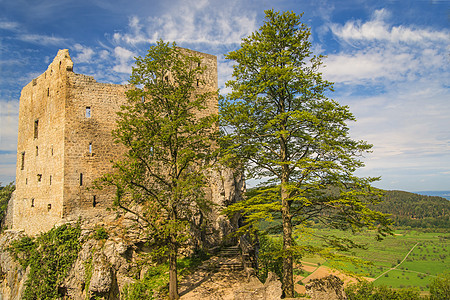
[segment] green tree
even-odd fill
[[[431,300],[439,300],[450,299],[450,272],[447,271],[438,275],[436,278],[434,278],[430,284],[430,288]]]
[[[3,224],[5,216],[6,216],[6,212],[8,204],[13,192],[14,192],[15,188],[14,182],[10,182],[9,184],[3,187],[2,187],[0,182],[0,224]]]
[[[209,203],[205,197],[203,188],[207,183],[201,167],[207,166],[209,157],[214,150],[214,137],[218,131],[216,123],[217,116],[211,115],[203,117],[207,102],[217,97],[217,91],[206,91],[196,86],[204,83],[199,79],[206,68],[201,65],[201,59],[187,51],[159,40],[156,46],[152,46],[145,57],[137,57],[130,81],[134,87],[127,92],[128,104],[122,107],[117,124],[117,128],[113,133],[117,142],[123,144],[127,150],[124,158],[114,164],[115,172],[104,176],[100,182],[113,186],[117,189],[116,205],[120,208],[137,215],[148,227],[150,237],[155,241],[155,252],[169,259],[169,299],[178,299],[177,274],[176,262],[179,249],[188,238],[194,215],[209,208]]]
[[[301,16],[288,12],[280,13],[268,10],[263,27],[242,40],[240,49],[228,53],[227,58],[235,61],[232,80],[226,83],[233,91],[220,102],[223,157],[245,167],[247,178],[256,178],[264,181],[261,188],[243,201],[232,206],[226,212],[230,214],[240,212],[247,222],[241,231],[249,229],[262,219],[271,219],[278,216],[282,218],[283,252],[283,289],[286,297],[293,297],[293,257],[306,249],[294,243],[293,230],[299,225],[306,226],[311,219],[315,218],[330,227],[357,231],[364,227],[378,229],[378,237],[385,235],[389,230],[389,222],[383,214],[370,210],[366,204],[377,202],[379,191],[369,185],[378,178],[358,178],[352,173],[364,164],[357,158],[372,148],[367,142],[351,140],[346,122],[355,120],[348,108],[327,97],[326,93],[332,90],[332,83],[323,79],[319,69],[322,64],[322,57],[313,55],[309,39],[310,29],[300,21]],[[342,250],[358,246],[350,240],[324,237],[335,248]]]

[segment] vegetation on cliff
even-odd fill
[[[79,240],[81,231],[79,222],[75,225],[66,224],[55,228],[34,238],[26,236],[19,240],[13,242],[10,247],[10,251],[15,259],[25,268],[29,267],[30,269],[26,283],[26,288],[21,298],[28,300],[41,299],[60,299],[62,293],[58,289],[65,278],[77,257],[81,244]]]
[[[313,55],[310,40],[310,29],[300,21],[301,16],[291,12],[279,13],[269,9],[266,13],[264,25],[257,31],[242,40],[241,48],[228,54],[226,58],[235,61],[233,69],[233,79],[226,83],[233,91],[220,102],[223,159],[245,167],[247,179],[256,178],[264,180],[263,187],[248,194],[245,200],[229,207],[226,212],[231,215],[239,212],[245,219],[245,225],[239,230],[256,230],[255,224],[263,220],[281,219],[283,242],[281,256],[283,260],[283,290],[286,297],[294,297],[293,270],[294,257],[310,251],[320,252],[329,256],[331,251],[308,248],[296,243],[294,237],[295,231],[308,227],[312,219],[317,219],[327,226],[344,230],[358,231],[364,228],[375,229],[379,238],[390,232],[390,222],[385,215],[369,208],[370,204],[376,204],[380,199],[380,191],[369,186],[378,178],[357,178],[353,172],[364,164],[358,159],[372,147],[365,142],[352,140],[349,136],[349,129],[346,123],[356,120],[347,108],[326,96],[332,89],[332,83],[325,80],[319,70],[322,65],[322,57]],[[350,239],[342,239],[331,236],[322,237],[331,249],[350,249],[359,246]],[[327,187],[334,187],[333,192]]]

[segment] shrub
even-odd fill
[[[101,240],[106,239],[104,240],[108,239],[109,235],[106,229],[102,226],[96,226],[94,229],[94,231],[93,238],[97,240]]]

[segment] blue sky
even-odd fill
[[[304,14],[302,20],[311,27],[314,53],[327,55],[323,72],[326,79],[335,82],[335,91],[332,97],[350,108],[359,121],[351,124],[351,137],[365,140],[374,145],[373,152],[364,158],[366,167],[357,172],[362,176],[381,176],[382,180],[375,185],[382,188],[412,191],[425,190],[450,190],[450,94],[449,57],[450,47],[449,14],[450,2],[427,0],[380,1],[360,0],[337,1],[323,0],[310,1],[286,0],[282,1],[256,0],[241,1],[195,0],[165,0],[0,0],[0,182],[7,183],[15,178],[17,123],[21,88],[44,71],[59,49],[68,48],[74,63],[74,72],[93,76],[99,82],[126,83],[129,77],[134,56],[145,55],[146,51],[156,40],[175,41],[181,46],[218,56],[219,86],[225,94],[224,82],[231,78],[232,62],[224,60],[224,54],[239,47],[240,40],[263,25],[264,9],[289,10]]]

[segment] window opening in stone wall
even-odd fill
[[[38,150],[38,146],[36,146],[36,156],[38,156],[39,151]]]
[[[47,97],[49,97],[49,88],[47,88]]]
[[[28,181],[26,177],[26,186]]]
[[[38,130],[39,120],[35,120],[34,125],[34,138],[37,139],[38,137]]]
[[[92,154],[92,142],[90,142],[89,145],[89,153]]]
[[[37,174],[37,178],[38,182],[41,182],[42,180],[42,174]]]
[[[79,180],[79,185],[82,186],[83,184],[83,173],[80,173]]]
[[[196,82],[197,88],[199,85],[199,79],[197,79]]]
[[[25,151],[21,153],[21,170],[24,170],[24,165],[25,155]]]
[[[53,157],[53,146],[51,146],[51,154]]]
[[[96,207],[97,203],[96,199],[96,195],[93,195],[93,202],[92,203],[93,207]]]
[[[47,207],[48,211],[51,210],[51,204],[48,204]]]
[[[52,183],[52,175],[50,175],[49,180],[49,185],[53,184]]]
[[[32,198],[31,201],[31,207],[32,207],[36,206],[34,204],[34,198]]]
[[[200,67],[201,63],[199,61],[198,63],[198,67]]]
[[[86,108],[85,115],[86,118],[90,118],[91,116],[91,107],[87,106]]]

